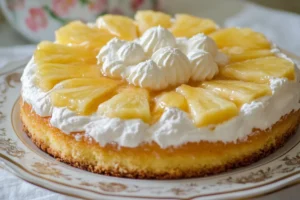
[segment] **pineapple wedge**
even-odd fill
[[[54,106],[61,107],[66,107],[71,110],[72,110],[81,115],[88,115],[96,111],[99,104],[107,100],[113,94],[114,90],[121,82],[105,78],[90,79],[86,78],[76,78],[74,79],[70,79],[62,82],[50,93],[51,100]]]
[[[131,19],[127,17],[119,15],[114,15],[108,14],[98,18],[96,22],[98,28],[107,30],[108,31],[112,34],[117,36],[118,37],[123,40],[133,40],[138,37],[137,27],[135,24],[134,20]]]
[[[47,63],[58,63],[62,64],[73,63],[88,63],[95,64],[97,63],[96,56],[96,52],[90,51],[87,50],[79,46],[68,46],[60,44],[58,44],[46,41],[42,41],[37,47],[37,49],[34,54],[34,60],[36,64]]]
[[[148,29],[152,27],[159,26],[163,27],[167,29],[167,28],[171,27],[172,23],[171,20],[171,16],[167,14],[161,12],[149,10],[144,10],[142,11],[138,11],[135,16],[135,20],[137,23],[139,30],[139,35],[141,35]]]
[[[131,119],[141,119],[146,123],[150,121],[151,119],[150,107],[149,102],[149,95],[147,90],[139,88],[127,88],[125,89],[124,89],[118,94],[113,97],[107,101],[99,105],[98,110],[98,114],[112,118]]]
[[[155,104],[156,102],[155,110],[160,111],[158,112],[163,112],[166,107],[175,107],[181,109],[179,110],[187,111],[188,109],[187,103],[184,97],[180,94],[174,91],[170,91],[172,92],[167,92],[163,93],[155,98]]]
[[[201,33],[208,34],[214,32],[218,28],[217,24],[213,21],[209,19],[201,18],[185,14],[177,14],[175,17],[175,21],[171,28],[170,28],[172,33],[177,37],[191,37],[197,34]]]
[[[70,88],[75,88],[87,86],[102,86],[106,84],[111,85],[117,85],[121,84],[121,81],[115,80],[108,78],[104,77],[100,77],[98,78],[74,78],[63,81],[55,85],[55,89]]]
[[[56,36],[56,42],[60,44],[69,45],[79,45],[89,49],[94,50],[98,53],[99,50],[110,40],[115,37],[114,35],[103,29],[101,30],[97,28],[93,27],[89,27],[89,26],[79,21],[75,21],[68,24],[57,30],[55,34]]]
[[[287,78],[294,81],[294,63],[282,58],[274,57],[266,57],[264,58],[259,58],[241,62],[230,64],[224,67],[220,68],[220,75],[226,78],[246,81],[260,83],[268,83],[270,78],[274,77],[283,78]]]
[[[175,90],[186,98],[189,108],[192,117],[194,122],[198,127],[221,123],[237,115],[239,111],[237,107],[234,103],[222,98],[218,96],[214,93],[208,90],[201,88],[197,88],[186,85],[182,85]]]
[[[212,91],[223,98],[224,98],[233,102],[239,107],[245,103],[249,103],[255,99],[256,99],[263,96],[269,95],[272,93],[270,88],[268,84],[260,84],[256,83],[239,81],[229,80],[213,80],[215,81],[211,81],[203,82],[200,86],[204,88]]]
[[[229,58],[229,62],[231,63],[243,61],[257,58],[264,57],[274,56],[274,53],[270,52],[272,51],[268,49],[259,49],[255,50],[249,49],[244,49],[240,47],[233,47],[229,48],[223,48],[221,51],[226,54]]]
[[[219,48],[230,47],[240,47],[244,49],[269,49],[271,48],[271,44],[263,34],[256,32],[249,28],[237,28],[233,27],[235,28],[229,28],[221,29],[209,35],[215,41]]]
[[[47,91],[51,89],[58,83],[64,80],[72,78],[78,78],[82,77],[89,78],[97,78],[101,77],[101,73],[99,68],[100,67],[96,65],[82,64],[39,64],[38,66],[37,64],[36,79],[36,83],[42,90]]]

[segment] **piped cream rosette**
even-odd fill
[[[98,63],[102,65],[101,69],[104,76],[115,78],[120,78],[124,79],[129,83],[142,88],[147,88],[153,90],[161,90],[171,86],[179,85],[191,81],[202,81],[212,79],[219,71],[218,65],[225,65],[228,61],[227,57],[218,50],[217,46],[213,40],[204,34],[198,34],[189,39],[187,38],[175,38],[169,30],[161,27],[153,27],[145,32],[140,38],[134,41],[126,41],[115,38],[110,41],[102,48],[97,57]]]

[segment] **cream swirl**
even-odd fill
[[[120,78],[124,67],[123,63],[119,58],[117,54],[118,49],[123,46],[126,42],[115,38],[111,40],[102,48],[97,56],[98,64],[102,64],[102,68],[101,68],[103,75],[114,78]]]
[[[143,61],[145,59],[145,55],[143,49],[139,44],[132,42],[128,42],[114,38],[106,45],[101,49],[97,57],[98,61],[98,64],[102,64],[102,73],[106,76],[114,78],[121,78],[121,74],[122,74],[126,67],[126,66],[136,64]]]
[[[120,60],[121,60],[127,65],[133,65],[145,60],[146,56],[144,52],[142,47],[138,44],[133,42],[128,42],[121,46],[120,48],[117,52],[117,54]]]
[[[98,55],[98,64],[102,64],[102,72],[104,76],[115,78],[123,78],[129,83],[137,86],[154,90],[161,90],[170,86],[174,86],[188,82],[191,79],[195,81],[202,81],[212,79],[218,72],[218,67],[217,63],[224,66],[228,61],[227,56],[218,51],[217,46],[213,40],[203,34],[198,34],[191,38],[175,38],[169,30],[161,27],[153,27],[145,32],[140,38],[134,41],[123,41],[115,38],[102,48]]]
[[[158,50],[158,49],[163,48],[168,46],[173,47],[177,46],[176,45],[176,41],[175,38],[171,32],[166,29],[159,26],[158,27],[154,27],[149,29],[143,34],[139,40],[139,44],[143,47],[145,52],[149,55],[150,55]]]
[[[210,53],[214,58],[217,54],[218,50],[216,43],[209,37],[203,34],[198,34],[192,37],[188,40],[188,51],[191,52],[197,51],[199,50],[203,50]]]
[[[223,53],[219,51],[217,46],[215,42],[209,37],[203,34],[197,34],[189,39],[184,37],[180,38],[176,38],[176,42],[177,46],[180,50],[186,54],[187,54],[198,51],[205,51],[211,54],[212,55],[214,60],[218,65],[223,66],[229,63],[229,60],[227,56]]]
[[[190,62],[185,54],[182,53],[179,49],[170,47],[164,47],[166,48],[162,48],[155,52],[152,56],[152,60],[161,68],[168,83],[168,84],[173,86],[176,85],[188,82],[191,76],[191,67]]]
[[[163,73],[162,69],[152,60],[147,60],[147,61],[137,64],[139,65],[129,67],[126,71],[124,75],[129,83],[143,88],[149,88],[154,90],[158,90],[162,88],[166,88],[169,84],[167,80],[166,81],[165,73]]]
[[[139,63],[138,65],[129,67],[124,75],[124,76],[128,82],[134,85],[145,88],[150,88],[153,90],[159,90],[171,86],[187,82],[191,75],[191,70],[190,63],[187,57],[178,49],[170,47],[166,47],[158,50],[152,55],[152,60],[148,60],[145,62]]]
[[[218,66],[214,60],[214,59],[211,54],[205,51],[197,50],[199,51],[192,52],[188,54],[188,57],[191,63],[192,69],[192,74],[191,79],[194,81],[200,81],[209,80],[213,78],[219,71],[219,70]]]

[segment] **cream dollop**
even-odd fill
[[[169,84],[170,85],[176,85],[188,82],[191,76],[191,67],[190,62],[185,54],[180,51],[179,49],[170,47],[166,47],[158,50],[152,55],[152,60],[161,68],[163,73]]]
[[[146,56],[141,45],[138,44],[133,42],[128,42],[126,43],[120,47],[120,48],[117,52],[118,58],[122,61],[127,65],[133,65],[141,62],[145,60]]]
[[[169,86],[175,85],[187,82],[191,75],[191,70],[190,63],[188,59],[179,49],[170,47],[165,47],[158,50],[152,55],[151,60],[147,60],[146,62],[139,63],[138,65],[129,67],[125,72],[124,76],[128,82],[136,86],[146,88],[150,88],[153,90],[157,90],[165,88]]]
[[[165,74],[159,66],[152,60],[147,60],[147,61],[137,64],[139,65],[129,67],[126,71],[124,75],[124,76],[129,83],[143,88],[149,88],[154,90],[158,90],[162,88],[166,88],[167,87],[169,83],[166,79]]]
[[[121,75],[127,66],[130,65],[136,64],[145,60],[145,55],[142,47],[138,44],[133,42],[129,42],[121,40],[114,38],[106,45],[102,48],[97,56],[98,62],[98,64],[102,64],[102,73],[106,76],[114,78],[121,78]]]
[[[33,59],[31,59],[27,65],[31,67],[26,67],[24,70],[22,78],[21,76],[22,88],[22,96],[23,100],[31,105],[38,115],[42,116],[43,117],[49,116],[49,115],[52,111],[51,101],[50,97],[48,93],[44,92],[39,88],[35,86],[35,71],[36,65],[33,61]]]
[[[170,46],[170,47],[174,47],[176,46],[176,42],[175,38],[172,33],[168,30],[162,27],[158,26],[159,27],[154,27],[149,29],[141,36],[139,40],[139,44],[143,47],[145,52],[150,55],[158,50],[158,49]]]
[[[199,50],[203,50],[211,54],[212,54],[213,58],[217,55],[218,49],[216,43],[209,37],[203,34],[198,34],[192,37],[188,40],[188,51],[191,52],[197,51]]]
[[[190,52],[188,55],[189,60],[190,60],[192,68],[192,74],[191,79],[194,81],[200,81],[209,80],[213,78],[219,71],[219,70],[218,66],[214,60],[213,56],[209,53],[203,50],[197,50],[199,51]]]
[[[189,39],[184,37],[176,38],[176,42],[177,46],[180,50],[186,54],[187,54],[198,51],[205,51],[211,54],[213,58],[214,61],[220,66],[224,66],[228,64],[229,62],[229,58],[223,53],[219,51],[217,46],[215,42],[209,37],[203,34],[197,34]]]
[[[125,67],[120,59],[117,54],[118,49],[119,49],[127,42],[117,39],[118,38],[114,38],[111,40],[102,48],[97,56],[98,64],[102,64],[102,66],[101,70],[103,74],[104,75],[113,78],[120,78],[123,71]]]
[[[203,34],[198,34],[191,38],[175,38],[169,30],[161,27],[153,27],[148,30],[138,39],[134,41],[123,41],[116,38],[112,39],[108,44],[103,47],[97,56],[99,64],[102,64],[102,72],[104,76],[108,76],[114,78],[123,78],[129,83],[137,86],[154,90],[162,90],[169,86],[173,86],[185,83],[191,79],[195,81],[202,81],[211,79],[219,72],[217,62],[224,66],[228,61],[226,56],[217,50],[217,46],[213,40]]]

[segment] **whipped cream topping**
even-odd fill
[[[179,49],[170,47],[166,47],[158,50],[152,55],[152,60],[161,68],[165,78],[169,84],[170,85],[174,85],[184,83],[186,83],[189,79],[191,75],[191,66],[189,61],[186,55],[182,53]]]
[[[51,125],[58,128],[64,132],[66,133],[75,132],[80,132],[85,131],[84,126],[90,122],[91,121],[91,117],[87,116],[82,116],[78,115],[74,112],[66,108],[59,108],[55,107],[54,106],[53,111],[51,114],[52,116],[50,120]]]
[[[168,47],[174,47],[176,46],[176,42],[175,38],[171,32],[166,29],[159,26],[158,27],[154,27],[147,30],[141,37],[138,42],[143,47],[145,52],[149,55],[151,56],[154,53],[161,48]]]
[[[299,71],[295,64],[296,81],[290,81],[284,78],[274,78],[270,80],[270,87],[272,91],[272,95],[263,97],[252,102],[245,104],[241,107],[239,115],[221,124],[216,125],[213,130],[208,127],[197,128],[185,112],[175,108],[167,108],[159,120],[159,121],[152,125],[148,125],[139,119],[125,120],[117,118],[109,118],[95,115],[87,116],[80,116],[66,108],[53,107],[48,94],[43,92],[36,86],[34,82],[36,66],[32,59],[25,68],[22,78],[22,97],[24,101],[31,105],[33,110],[40,116],[51,116],[50,123],[53,126],[58,128],[67,134],[74,132],[79,132],[84,131],[86,137],[90,137],[103,146],[109,143],[115,143],[121,146],[128,147],[135,147],[144,143],[156,142],[162,148],[166,148],[172,146],[178,146],[190,142],[208,141],[213,142],[220,141],[226,143],[246,139],[249,134],[252,133],[253,128],[264,130],[271,127],[274,124],[283,116],[294,110],[300,110],[300,105],[299,101],[300,97]],[[278,53],[278,56],[288,59],[284,54]]]
[[[39,115],[43,117],[48,116],[52,113],[53,108],[51,104],[51,100],[48,94],[48,93],[43,92],[40,88],[35,85],[35,73],[36,65],[33,61],[33,59],[31,59],[27,66],[24,70],[23,75],[21,78],[22,86],[22,97],[24,101],[30,104],[35,112]]]
[[[101,68],[103,75],[113,78],[122,78],[122,74],[126,68],[127,66],[144,61],[146,57],[142,47],[139,45],[133,42],[128,42],[120,40],[116,38],[115,38],[111,40],[102,48],[97,56],[98,62],[98,64],[102,63],[102,68]]]
[[[218,64],[225,65],[228,61],[227,57],[224,53],[219,52],[217,46],[213,40],[203,34],[196,35],[191,38],[175,38],[171,32],[164,28],[160,27],[154,27],[149,29],[138,39],[134,41],[123,41],[116,38],[112,39],[108,44],[103,47],[97,56],[98,64],[102,64],[102,73],[106,76],[114,78],[123,78],[129,83],[144,88],[148,88],[154,90],[161,90],[168,87],[186,83],[190,80],[199,81],[208,80],[215,76],[218,72]]]
[[[215,74],[216,74],[220,71],[216,62],[214,62],[214,58],[213,58],[212,54],[202,50],[197,50],[199,51],[190,52],[188,55],[188,57],[191,63],[192,67],[192,74],[191,79],[194,81],[200,81],[209,80],[213,78]]]
[[[207,36],[203,34],[198,34],[190,38],[187,44],[188,46],[188,51],[190,52],[199,50],[203,50],[212,54],[212,57],[214,57],[217,55],[218,51],[218,49],[216,43],[212,39]]]
[[[145,88],[153,88],[154,90],[158,90],[162,88],[168,87],[169,84],[167,80],[167,76],[166,78],[163,72],[162,74],[162,70],[154,61],[150,60],[145,61],[134,66],[128,67],[126,71],[125,72],[124,76],[128,82],[134,85],[139,86]]]

